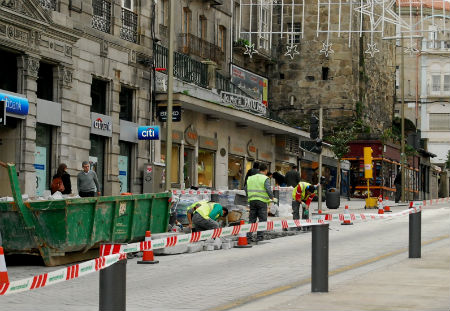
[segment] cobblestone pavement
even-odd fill
[[[296,235],[267,241],[248,249],[236,249],[171,256],[159,256],[160,263],[156,265],[136,265],[137,258],[129,260],[127,267],[127,310],[218,310],[222,307],[249,297],[255,294],[271,290],[310,278],[311,264],[311,232],[306,232]],[[408,237],[408,216],[389,220],[358,222],[351,226],[342,226],[334,221],[330,226],[330,241],[329,270],[334,271],[340,269],[344,270],[350,266],[400,250],[399,256],[407,257]],[[0,310],[98,310],[98,295],[99,273],[94,273],[82,278],[29,292],[4,297],[0,297]],[[425,210],[422,216],[422,242],[446,235],[448,240],[450,208],[442,204]],[[15,266],[8,269],[12,280],[54,270],[58,268],[30,266],[22,267]],[[369,265],[357,274],[350,270],[340,275],[349,275],[350,280],[375,269]],[[379,258],[380,265],[390,261]],[[394,211],[403,209],[406,207],[395,207]],[[330,280],[330,289],[334,285]]]

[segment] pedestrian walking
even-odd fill
[[[401,197],[401,190],[402,192],[401,185],[401,170],[399,170],[394,180],[394,185],[396,190],[395,197],[395,203],[398,203],[400,201]]]
[[[275,181],[276,186],[285,187],[286,185],[285,178],[286,177],[277,171],[275,171],[272,175],[272,176]]]
[[[295,165],[293,165],[291,170],[286,173],[285,178],[286,185],[289,187],[296,187],[301,180],[300,175],[298,171],[298,167]]]
[[[258,162],[254,162],[252,167],[251,169],[247,171],[244,182],[244,187],[247,183],[247,181],[249,177],[259,173],[260,171],[260,164]]]
[[[293,190],[292,195],[293,202],[292,200],[293,219],[295,220],[300,219],[300,205],[302,208],[302,219],[308,219],[309,212],[308,210],[309,206],[306,205],[307,198],[312,198],[316,190],[316,186],[306,182],[299,182]]]
[[[82,161],[82,171],[78,174],[77,178],[77,182],[78,192],[80,197],[93,197],[97,194],[99,196],[101,195],[100,188],[98,181],[97,175],[95,171],[90,170],[90,166],[88,161]]]
[[[254,175],[249,177],[245,189],[250,207],[249,222],[254,224],[258,218],[258,222],[263,222],[267,221],[268,207],[268,203],[272,200],[276,201],[273,194],[269,179],[267,175],[268,168],[266,164],[262,163],[259,168],[260,170],[259,174]],[[258,230],[257,235],[257,241],[263,241],[263,232]],[[248,234],[248,238],[251,239],[251,234]]]
[[[71,194],[72,192],[70,176],[67,172],[67,166],[65,163],[61,163],[58,167],[57,172],[53,177],[52,179],[51,188],[51,194],[53,194],[57,191],[59,191],[63,194]]]
[[[190,206],[193,211],[191,212],[192,218],[188,215],[188,221],[190,217],[193,220],[190,224],[191,229],[194,224],[197,231],[201,231],[219,228],[219,223],[218,225],[217,219],[222,216],[226,216],[228,213],[228,209],[224,207],[217,203],[213,202],[200,201]]]

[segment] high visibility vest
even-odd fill
[[[248,202],[255,200],[258,200],[263,202],[268,203],[271,201],[266,189],[265,188],[265,182],[268,178],[268,176],[261,174],[255,174],[257,175],[250,176],[247,181],[247,188]]]
[[[202,201],[195,202],[186,208],[187,213],[188,212],[193,209],[193,208],[199,204],[206,203],[208,202],[206,200],[202,200]]]
[[[199,213],[204,219],[208,219],[210,218],[209,215],[213,208],[213,204],[211,204],[205,201],[201,201],[199,206],[194,213]]]
[[[297,200],[296,199],[297,188],[300,187],[301,191],[301,200],[303,201],[307,198],[306,195],[306,188],[312,184],[305,182],[299,182],[299,184],[293,189],[292,196],[293,200]]]

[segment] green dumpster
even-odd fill
[[[98,257],[98,244],[106,242],[128,243],[143,240],[148,229],[154,233],[167,232],[169,217],[169,203],[170,193],[143,194],[120,196],[111,196],[23,202],[19,187],[16,171],[14,164],[7,164],[0,162],[1,166],[7,167],[14,199],[14,202],[0,202],[0,231],[3,241],[3,247],[6,254],[18,254],[23,253],[40,255],[48,267]]]

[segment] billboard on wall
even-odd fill
[[[260,76],[233,64],[231,64],[231,82],[251,97],[258,100],[261,100],[264,105],[268,108],[268,79],[264,77]]]

